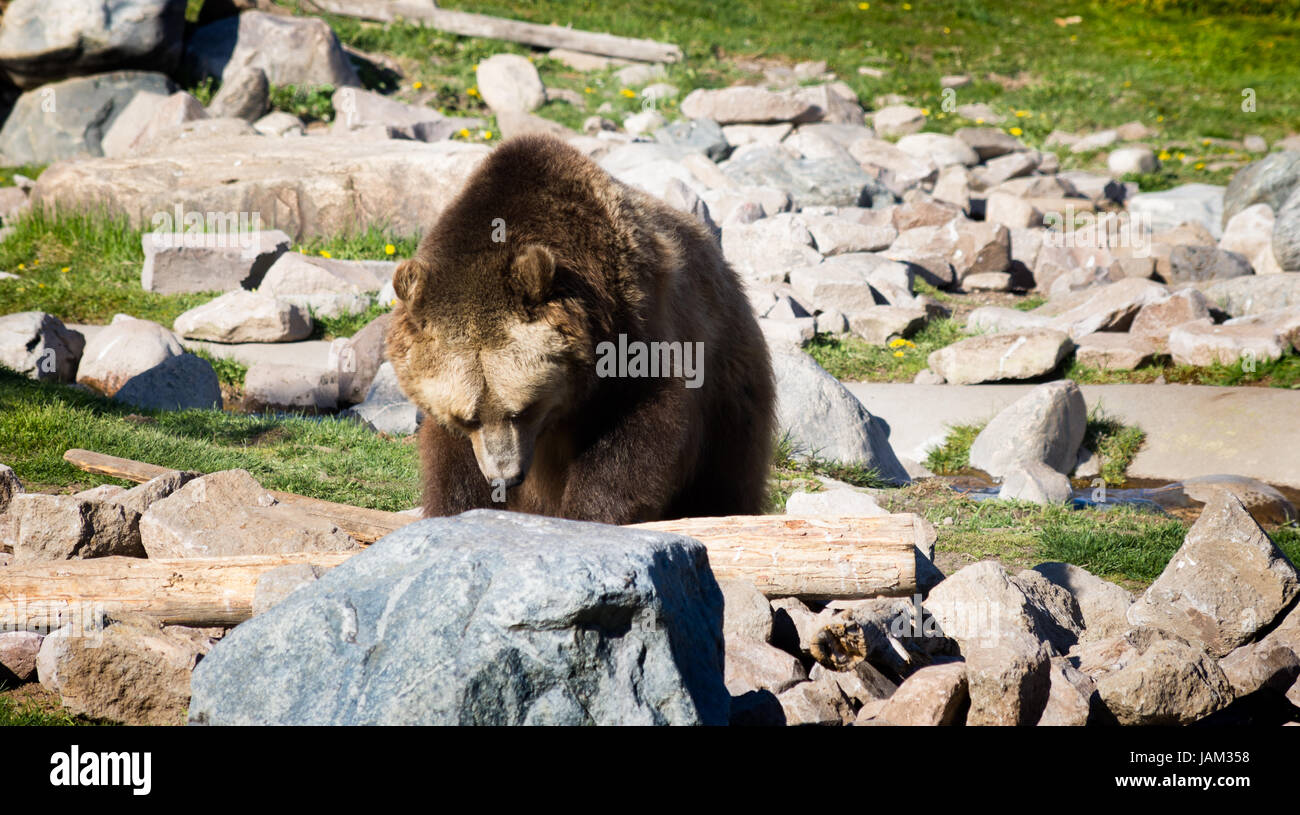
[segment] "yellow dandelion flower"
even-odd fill
[[[395,254],[396,249],[393,244],[386,244],[384,250],[386,255],[391,255]]]
[[[636,98],[636,92],[626,88],[622,88],[619,93],[623,96],[627,98]]]
[[[1187,157],[1186,156],[1185,152],[1179,151],[1176,155],[1176,156],[1179,160],[1183,160]]]
[[[327,259],[332,258],[331,253],[325,250],[320,250],[319,255]]]
[[[493,138],[493,132],[489,130],[484,132],[483,136],[485,140],[489,140]]]
[[[1017,137],[1023,135],[1023,130],[1018,127],[1011,127],[1008,131],[1010,135]]]
[[[893,356],[897,358],[903,358],[905,355],[903,351],[899,350],[894,352]]]
[[[1070,37],[1070,41],[1073,42],[1077,42],[1078,37],[1076,36],[1078,35],[1071,35]]]
[[[1126,79],[1123,83],[1123,87],[1128,88],[1132,85],[1131,81],[1127,80]]]
[[[1158,159],[1162,161],[1166,161],[1170,159],[1170,154],[1166,151],[1162,151],[1157,155]]]
[[[470,137],[470,133],[467,128],[463,128],[458,131],[458,135],[462,138],[466,138],[466,139]]]
[[[468,96],[475,97],[479,96],[479,90],[475,87],[469,87],[466,92]]]
[[[70,267],[62,267],[60,271],[65,274],[69,272],[70,271]]]
[[[1163,122],[1165,117],[1163,115],[1159,115],[1155,118],[1158,123]]]
[[[43,283],[38,283],[38,288],[45,288],[45,284]]]
[[[422,81],[415,81],[412,86],[413,90],[418,90],[422,89],[423,85]]]
[[[1205,164],[1202,162],[1198,162],[1194,165],[1194,169],[1198,170],[1202,170],[1205,168]]]
[[[1203,146],[1207,146],[1211,144],[1211,139],[1207,138],[1203,138],[1201,142]]]
[[[909,347],[911,348],[915,348],[916,346],[914,342],[909,340],[904,340],[905,344]]]
[[[943,29],[943,33],[946,35],[951,33],[951,29],[950,28],[945,26]]]
[[[927,118],[930,114],[930,110],[927,108],[922,108],[921,111],[923,116],[927,116]]]
[[[24,263],[20,263],[17,267],[20,271],[25,269],[25,265]]]
[[[977,118],[975,121],[976,124],[980,124],[980,125],[984,124],[985,120],[981,117],[982,118]]]
[[[592,88],[588,86],[589,87],[584,87],[584,93],[590,94],[594,92]]]
[[[1014,115],[1018,118],[1023,118],[1028,117],[1032,114],[1026,110],[1017,110]]]
[[[858,3],[858,10],[869,10],[870,4],[866,2],[862,2]]]
[[[902,9],[906,11],[911,11],[912,7],[910,3],[903,3],[902,5]]]
[[[937,113],[936,115],[936,119],[941,119],[945,118],[945,113],[941,111],[941,112]]]
[[[888,342],[889,347],[893,348],[897,348],[904,344],[905,340],[901,338],[896,338]]]

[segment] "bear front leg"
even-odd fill
[[[690,468],[686,453],[698,447],[698,438],[683,416],[685,406],[681,392],[666,387],[598,437],[577,457],[570,468],[559,514],[565,518],[616,524],[625,524],[663,519],[682,485],[682,477]]]
[[[419,431],[424,482],[423,497],[424,518],[455,515],[473,508],[493,508],[490,486],[479,469],[469,440],[452,434],[431,418],[426,418]]]

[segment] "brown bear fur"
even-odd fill
[[[760,513],[773,442],[775,389],[766,345],[738,278],[723,259],[718,244],[697,220],[616,180],[572,147],[550,136],[523,136],[503,143],[479,166],[458,198],[424,236],[413,259],[401,263],[393,281],[398,298],[386,346],[402,389],[426,415],[420,430],[426,518],[488,507],[617,524],[680,517]],[[703,342],[702,385],[688,389],[684,377],[603,377],[596,374],[597,347],[624,334],[631,341]]]

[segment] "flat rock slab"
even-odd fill
[[[393,533],[233,631],[200,664],[193,677],[190,722],[208,724],[727,724],[731,702],[723,680],[722,595],[708,566],[707,550],[696,541],[675,535],[480,509],[454,517],[419,521]]]
[[[240,136],[211,139],[195,138],[163,146],[148,155],[117,159],[99,158],[53,165],[40,176],[32,194],[33,204],[72,209],[104,208],[107,214],[125,215],[136,228],[146,227],[155,212],[171,212],[177,200],[184,200],[188,211],[242,213],[259,218],[264,229],[278,228],[297,240],[384,227],[400,234],[417,235],[439,216],[489,149],[481,145],[447,142],[432,144],[405,140],[360,141],[323,136],[292,139]]]
[[[1300,489],[1300,458],[1278,454],[1278,450],[1300,450],[1300,427],[1294,419],[1300,412],[1300,392],[1271,388],[1136,384],[1080,386],[1089,410],[1101,402],[1107,415],[1142,428],[1148,436],[1128,470],[1130,478],[1176,481],[1195,476],[1228,474],[1251,477],[1273,485]],[[1034,385],[924,385],[908,383],[843,383],[877,420],[887,426],[890,444],[899,456],[922,462],[929,448],[942,442],[951,425],[985,422],[1029,391]]]

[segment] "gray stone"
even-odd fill
[[[896,146],[907,154],[930,161],[940,168],[955,164],[973,166],[981,162],[977,152],[964,141],[956,137],[935,133],[913,133],[902,137],[896,142]]]
[[[385,361],[379,367],[373,379],[364,401],[342,412],[340,418],[354,417],[362,420],[380,432],[396,435],[408,435],[414,433],[424,418],[421,410],[405,396],[400,387],[391,363]]]
[[[261,117],[252,124],[253,131],[258,134],[280,138],[292,136],[305,136],[305,126],[302,120],[290,113],[283,111],[273,111]],[[384,133],[384,139],[392,138],[395,134]]]
[[[200,473],[192,471],[170,471],[112,497],[111,502],[138,513],[142,514],[155,502],[170,495],[190,481],[200,477]]]
[[[734,638],[745,639],[766,643],[772,637],[773,614],[769,601],[752,582],[740,579],[726,579],[717,581],[724,597],[723,631],[728,643]]]
[[[223,409],[223,400],[218,377],[209,361],[193,354],[185,353],[168,359],[129,378],[113,396],[115,401],[150,410]]]
[[[1134,317],[1128,332],[1132,337],[1148,340],[1160,348],[1166,348],[1170,332],[1176,327],[1185,323],[1209,318],[1210,314],[1205,296],[1197,289],[1186,289],[1171,294],[1167,298],[1146,304],[1140,308]]]
[[[1031,313],[1052,317],[1052,327],[1069,334],[1075,340],[1098,331],[1123,331],[1127,329],[1140,309],[1149,304],[1165,300],[1169,293],[1165,287],[1153,281],[1140,278],[1127,278],[1117,282],[1077,291],[1054,299]]]
[[[1273,242],[1276,219],[1274,211],[1267,204],[1259,203],[1243,209],[1227,221],[1219,245],[1219,249],[1239,253],[1247,258],[1256,274],[1273,274],[1283,271],[1273,253]]]
[[[797,207],[832,206],[870,206],[876,201],[891,202],[893,197],[884,186],[851,160],[794,158],[781,148],[756,145],[750,149],[738,152],[720,165],[720,169],[737,184],[772,187],[788,191]]]
[[[814,240],[816,250],[825,256],[864,252],[877,252],[888,248],[898,236],[898,231],[891,225],[873,225],[843,216],[817,216],[807,215],[803,218]]]
[[[375,318],[350,338],[336,340],[337,348],[331,346],[331,358],[336,360],[339,377],[339,402],[353,404],[364,401],[377,372],[385,357],[385,340],[392,313],[386,313]]]
[[[165,294],[233,291],[240,288],[253,289],[258,287],[272,263],[289,249],[291,238],[281,230],[259,230],[233,233],[219,232],[150,232],[141,236],[145,259],[141,275],[142,286],[145,290]]]
[[[14,548],[14,562],[57,561],[113,556],[144,557],[138,528],[140,514],[114,504],[85,500],[73,496],[26,493],[15,496],[9,512],[16,529]]]
[[[853,711],[848,699],[835,681],[827,676],[817,681],[802,682],[778,695],[787,726],[838,726],[851,723],[853,719]]]
[[[208,106],[209,116],[235,118],[252,123],[263,117],[270,108],[269,92],[270,88],[266,72],[258,66],[246,65],[233,70],[224,80]]]
[[[927,313],[922,307],[879,305],[866,307],[848,315],[850,331],[870,343],[882,345],[888,343],[894,339],[910,337],[923,327],[927,320]]]
[[[656,131],[655,137],[657,141],[685,151],[702,153],[714,161],[721,161],[730,153],[731,147],[720,126],[711,119],[699,118],[677,121]]]
[[[1127,612],[1134,600],[1133,594],[1121,587],[1093,575],[1080,567],[1068,563],[1050,562],[1033,567],[1035,571],[1043,575],[1046,579],[1070,592],[1078,604],[1082,617],[1084,628],[1080,640],[1091,640],[1118,636],[1128,630]]]
[[[132,615],[88,636],[71,636],[66,628],[44,638],[38,658],[38,669],[42,686],[59,694],[63,706],[73,713],[135,725],[175,725],[183,723],[190,696],[190,673],[212,646],[211,631],[174,626],[162,627],[147,619]]]
[[[932,352],[928,358],[928,366],[951,384],[971,384],[994,381],[1035,378],[1053,372],[1075,346],[1068,335],[1060,331],[1046,328],[1030,328],[971,337]]]
[[[312,321],[305,311],[295,305],[264,294],[236,290],[223,295],[207,303],[184,312],[174,321],[173,329],[184,337],[226,343],[251,342],[289,342],[306,338],[311,333]]]
[[[786,503],[785,514],[794,517],[812,518],[851,517],[874,517],[890,515],[889,511],[880,506],[873,496],[855,489],[836,488],[820,492],[812,493],[800,491],[791,494]]]
[[[1210,318],[1177,325],[1169,334],[1168,345],[1173,362],[1182,365],[1206,366],[1216,363],[1231,366],[1239,364],[1252,364],[1257,361],[1280,359],[1291,344],[1274,326],[1254,324],[1229,324],[1215,325]]]
[[[981,306],[971,311],[967,316],[965,327],[969,332],[984,333],[993,333],[1013,331],[1026,328],[1047,328],[1050,318],[1010,308],[995,306]]]
[[[1300,677],[1300,656],[1290,647],[1276,643],[1256,642],[1241,646],[1219,660],[1219,664],[1238,698],[1265,689],[1284,695]]]
[[[494,112],[507,111],[532,112],[546,102],[546,90],[535,67],[530,60],[517,54],[501,53],[492,56],[478,63],[476,70],[477,86],[484,101]]]
[[[733,697],[754,691],[765,691],[775,694],[779,694],[808,678],[803,666],[796,657],[763,641],[742,637],[727,636],[725,644],[725,683],[728,691]]]
[[[285,600],[296,591],[313,583],[329,570],[318,565],[302,563],[278,567],[262,573],[256,581],[252,606],[252,615],[256,616],[264,613]]]
[[[1300,272],[1248,276],[1211,282],[1200,288],[1208,302],[1235,317],[1250,315],[1300,305]]]
[[[252,410],[278,409],[303,410],[312,412],[333,411],[338,407],[340,391],[340,375],[336,368],[315,368],[273,363],[259,363],[249,367],[244,382],[244,393],[245,405]]]
[[[175,138],[177,129],[195,122],[207,121],[208,114],[199,101],[188,93],[181,91],[162,98],[150,93],[138,93],[117,118],[100,145],[105,156],[115,158],[129,155],[149,153],[159,140],[167,141]]]
[[[1101,706],[1094,679],[1071,665],[1064,658],[1054,658],[1051,662],[1049,673],[1050,685],[1046,704],[1037,722],[1038,726],[1085,726],[1093,716],[1094,705]]]
[[[306,88],[322,86],[342,87],[347,86],[360,87],[361,83],[338,39],[325,21],[317,18],[276,15],[253,10],[204,25],[192,34],[186,46],[185,63],[191,75],[200,78],[212,76],[224,81],[227,71],[232,74],[248,66],[263,69],[271,86],[291,85]]]
[[[1070,380],[1041,384],[1000,412],[989,422],[972,443],[969,453],[971,466],[981,469],[997,478],[1006,474],[1011,464],[1018,461],[1042,462],[1060,473],[1067,473],[1074,464],[1086,428],[1087,408],[1077,384]]]
[[[966,665],[962,661],[924,667],[907,677],[885,704],[876,717],[889,723],[904,726],[938,726],[960,724],[959,717],[968,698],[968,683]]]
[[[289,303],[310,314],[325,317],[333,317],[364,312],[374,302],[368,292],[378,291],[387,280],[361,262],[308,257],[295,252],[286,252],[277,259],[267,271],[258,290],[259,295],[272,296],[284,303]]]
[[[32,311],[0,316],[0,364],[32,379],[65,382],[72,382],[85,345],[85,338],[80,332],[68,329],[60,320],[47,313]]]
[[[721,244],[724,256],[734,269],[748,281],[778,283],[784,281],[792,269],[818,264],[822,257],[813,247],[813,238],[804,219],[800,215],[782,213],[769,218],[762,218],[751,223],[729,223],[722,229]]]
[[[341,135],[370,128],[382,127],[390,130],[394,137],[429,142],[447,139],[463,127],[473,130],[482,127],[484,123],[466,124],[462,120],[449,118],[432,108],[405,103],[378,93],[357,88],[341,88],[334,93],[332,99],[336,114],[330,132]]]
[[[0,682],[15,681],[21,683],[29,682],[36,678],[36,660],[44,636],[38,633],[27,631],[0,631]]]
[[[924,126],[927,118],[920,108],[904,105],[890,105],[875,111],[872,115],[872,125],[877,134],[883,137],[892,137],[903,136],[919,132]]]
[[[280,504],[244,470],[219,471],[193,480],[170,495],[151,504],[140,520],[140,539],[150,558],[222,557],[239,555],[347,551],[360,549],[355,541],[333,524],[294,506]]]
[[[78,368],[77,382],[111,398],[131,378],[184,353],[180,340],[173,332],[154,322],[138,319],[125,314],[116,314],[107,328],[98,332],[87,342]]]
[[[1249,259],[1238,253],[1224,250],[1210,246],[1179,245],[1172,248],[1169,258],[1170,270],[1168,282],[1178,283],[1230,278],[1253,274],[1253,269]]]
[[[1272,246],[1272,254],[1280,270],[1286,272],[1300,272],[1300,186],[1298,186],[1284,204],[1277,212],[1273,231]]]
[[[1127,200],[1127,210],[1132,215],[1147,218],[1153,232],[1173,228],[1190,221],[1204,226],[1216,240],[1221,236],[1224,211],[1224,187],[1205,184],[1185,184],[1165,191],[1138,194]]]
[[[424,143],[404,140],[378,142],[328,137],[277,139],[222,132],[171,142],[150,150],[147,155],[59,163],[42,173],[32,193],[33,206],[76,209],[94,205],[110,215],[125,217],[135,228],[147,228],[156,213],[171,213],[183,199],[186,211],[246,215],[265,227],[281,229],[295,240],[382,228],[398,235],[414,235],[429,225],[452,200],[489,147],[461,142]],[[216,119],[245,128],[246,122]]]
[[[981,161],[987,161],[1008,154],[1027,149],[1020,141],[1000,129],[991,127],[969,127],[958,129],[954,135],[973,149]]]
[[[675,535],[492,511],[475,511],[456,517],[419,521],[391,534],[227,636],[195,670],[189,720],[209,724],[726,724],[731,703],[723,681],[722,596],[707,565],[707,551],[697,542]]]
[[[831,461],[860,464],[875,469],[884,481],[896,484],[907,483],[909,479],[890,446],[886,434],[878,422],[839,382],[805,353],[773,348],[772,360],[778,395],[777,415],[780,432],[789,434],[796,456],[814,456]]]
[[[964,651],[970,700],[970,707],[966,722],[967,726],[1011,726],[1036,724],[1047,705],[1051,687],[1051,647],[1025,631],[1007,632],[988,643],[979,642]]]
[[[976,646],[993,644],[1003,636],[1023,632],[1048,643],[1060,654],[1066,653],[1077,641],[1083,625],[1078,605],[1067,591],[1055,586],[1034,573],[1012,576],[996,561],[981,561],[961,569],[934,587],[926,598],[925,609],[931,614],[945,636],[957,642],[963,655]]]
[[[1131,624],[1153,626],[1180,635],[1204,648],[1211,656],[1222,657],[1273,623],[1300,593],[1300,582],[1295,569],[1235,496],[1221,490],[1214,495],[1163,572],[1127,612]]]
[[[176,91],[176,86],[164,74],[138,71],[124,71],[69,79],[28,91],[19,98],[0,129],[0,153],[12,164],[48,164],[65,158],[103,155],[102,141],[117,118],[137,93],[145,91],[166,96]]]
[[[1217,664],[1200,649],[1178,638],[1169,638],[1156,629],[1139,628],[1115,638],[1088,643],[1071,654],[1071,662],[1095,680],[1099,696],[1106,709],[1123,725],[1169,726],[1189,724],[1227,706],[1234,698],[1231,684]]]
[[[892,203],[892,196],[901,196],[908,191],[937,180],[938,169],[933,162],[906,153],[890,142],[869,137],[860,139],[849,147],[849,154],[889,195],[881,194],[877,196],[885,205]]]
[[[1154,152],[1149,146],[1128,146],[1113,150],[1107,157],[1107,166],[1110,171],[1117,175],[1153,173],[1158,167],[1159,163]]]
[[[757,87],[738,86],[722,89],[698,89],[692,92],[682,101],[681,112],[691,119],[708,118],[721,125],[748,123],[794,122],[813,121],[820,118],[819,109],[812,99],[795,91],[770,91]]]
[[[866,311],[879,303],[878,294],[889,304],[915,306],[911,293],[911,273],[905,264],[872,253],[851,253],[831,257],[819,263],[789,270],[789,282],[796,293],[814,308],[821,310],[835,309],[849,315]]]
[[[1255,204],[1265,203],[1275,212],[1281,209],[1284,203],[1300,183],[1300,151],[1291,150],[1275,153],[1244,167],[1234,174],[1225,192],[1222,222],[1225,226],[1234,216]]]
[[[1064,474],[1039,461],[1015,461],[1008,466],[997,496],[1003,500],[1025,501],[1040,504],[1061,504],[1071,499],[1072,491],[1068,477]]]
[[[112,2],[105,0],[15,0],[6,7],[0,30],[0,66],[20,88],[29,89],[68,78],[127,68],[149,69],[169,73],[176,68],[181,52],[185,5],[181,0],[131,0]]]
[[[1278,490],[1266,483],[1253,478],[1226,474],[1214,474],[1183,479],[1179,484],[1184,494],[1191,500],[1207,504],[1212,501],[1215,493],[1219,491],[1226,491],[1237,497],[1259,524],[1287,524],[1297,519],[1297,508]]]

